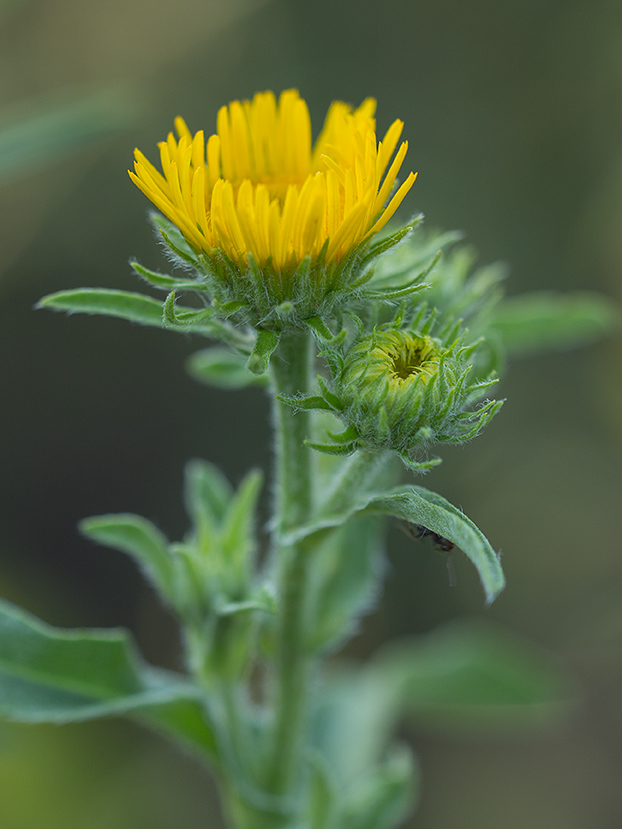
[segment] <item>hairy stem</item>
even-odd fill
[[[286,546],[280,542],[281,535],[309,519],[313,506],[313,453],[303,443],[310,434],[310,416],[308,412],[297,412],[275,399],[276,457],[276,499],[274,553],[278,568],[280,609],[278,624],[275,675],[275,714],[272,751],[266,784],[271,794],[295,800],[300,774],[308,689],[313,665],[306,646],[309,636],[307,629],[307,585],[310,548],[304,542]],[[312,365],[311,337],[305,332],[298,331],[285,334],[272,361],[273,379],[276,392],[288,396],[308,392]]]

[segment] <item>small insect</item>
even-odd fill
[[[419,539],[430,538],[434,549],[446,555],[446,562],[449,578],[449,586],[452,587],[456,585],[457,581],[452,559],[452,552],[455,546],[453,542],[437,533],[420,524],[412,524],[406,520],[407,534],[414,539]]]

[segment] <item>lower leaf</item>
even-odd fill
[[[0,601],[0,718],[27,723],[67,723],[102,717],[127,715],[137,718],[191,746],[202,754],[212,756],[216,755],[216,741],[200,691],[182,676],[152,668],[141,659],[129,634],[122,630],[57,629],[5,601]]]

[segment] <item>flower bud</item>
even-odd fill
[[[424,332],[397,327],[395,323],[377,328],[370,334],[360,337],[339,361],[329,357],[334,377],[334,385],[330,392],[340,403],[332,409],[345,422],[346,430],[340,435],[332,435],[336,448],[340,443],[350,451],[360,447],[368,451],[387,450],[397,452],[408,466],[421,470],[438,462],[419,463],[412,460],[412,455],[437,443],[461,443],[474,437],[500,408],[503,402],[487,401],[476,409],[470,408],[497,379],[492,376],[482,381],[473,380],[471,358],[480,343],[465,345],[462,337],[448,345]]]

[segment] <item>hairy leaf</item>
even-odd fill
[[[488,602],[492,602],[504,587],[505,581],[498,556],[484,535],[467,516],[441,496],[420,486],[409,485],[378,493],[372,493],[356,500],[336,513],[330,513],[330,503],[326,512],[322,513],[312,522],[285,536],[285,543],[292,543],[312,535],[343,524],[352,516],[358,513],[377,513],[395,516],[411,523],[420,525],[459,547],[477,568]]]
[[[172,560],[169,555],[167,539],[153,524],[146,519],[134,514],[110,514],[85,519],[80,522],[79,528],[83,534],[101,544],[121,551],[130,555],[136,559],[150,580],[168,597],[172,596],[174,573]]]
[[[530,354],[548,350],[568,348],[595,340],[612,330],[620,321],[620,312],[606,297],[585,292],[559,295],[547,292],[536,292],[505,299],[498,305],[491,323],[492,330],[499,335],[509,352],[519,354]]]
[[[152,668],[141,659],[129,634],[122,630],[58,629],[46,624],[27,612],[0,599],[0,716],[14,721],[34,723],[64,723],[109,716],[129,715],[173,736],[204,754],[213,755],[216,751],[216,741],[199,693],[195,687],[182,676]]]

